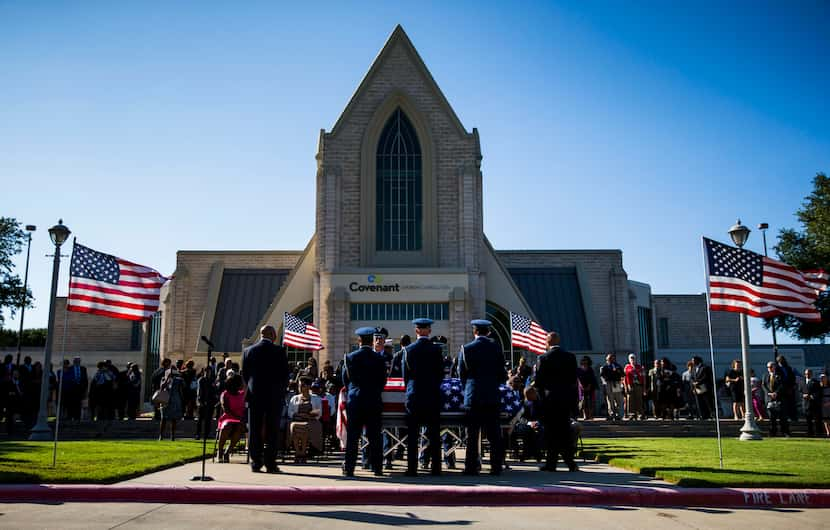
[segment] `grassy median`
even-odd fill
[[[803,487],[830,488],[830,439],[767,439],[751,442],[741,441],[731,438],[723,440],[724,469],[720,469],[716,438],[620,438],[616,439],[585,439],[584,444],[585,457],[688,487]]]
[[[113,483],[198,459],[202,453],[202,443],[194,440],[171,441],[147,441],[126,440],[122,441],[70,441],[58,443],[57,464],[52,468],[53,444],[49,442],[36,442],[18,441],[0,442],[0,483]],[[207,449],[212,449],[212,441]]]

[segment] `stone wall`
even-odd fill
[[[531,267],[575,267],[578,273],[592,345],[592,350],[597,352],[608,351],[633,351],[636,346],[635,334],[636,330],[636,314],[631,315],[627,275],[622,265],[622,252],[618,250],[593,250],[531,251],[508,250],[496,252],[506,268]]]
[[[671,349],[684,348],[693,348],[709,351],[709,339],[707,315],[706,298],[705,294],[691,295],[682,294],[668,295],[657,295],[652,296],[656,327],[655,338],[659,352],[661,348],[660,341],[660,319],[667,318],[668,336],[668,344],[662,347]],[[735,347],[740,345],[739,315],[736,313],[715,311],[711,313],[712,323],[712,339],[715,347]]]
[[[177,256],[177,265],[174,277],[162,293],[162,309],[163,314],[162,333],[160,349],[162,357],[189,358],[197,354],[197,350],[201,326],[206,310],[214,311],[216,307],[208,308],[208,292],[210,288],[211,272],[215,267],[263,269],[271,268],[286,269],[293,269],[302,255],[302,251],[178,251]],[[228,352],[235,356],[240,352]]]

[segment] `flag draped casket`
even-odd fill
[[[383,413],[401,413],[405,412],[405,396],[406,387],[403,378],[388,378],[382,394],[383,408]]]
[[[384,414],[399,413],[405,412],[405,384],[402,378],[388,378],[382,396]],[[460,380],[456,378],[448,378],[443,381],[441,387],[443,402],[442,413],[458,413],[463,412],[463,388]],[[519,411],[522,405],[520,394],[504,384],[500,386],[502,415],[512,419]]]

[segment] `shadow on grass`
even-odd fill
[[[723,469],[711,467],[687,466],[679,467],[658,467],[646,466],[640,468],[640,472],[652,476],[658,472],[669,471],[703,473],[709,473],[719,475],[757,476],[762,475],[766,476],[789,477],[794,477],[798,475],[792,473],[779,473],[766,471],[762,472],[743,470],[727,469]]]

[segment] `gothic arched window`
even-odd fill
[[[384,126],[378,144],[376,155],[376,251],[420,251],[422,247],[422,212],[423,208],[422,187],[422,162],[421,149],[414,127],[401,109],[397,108]]]

